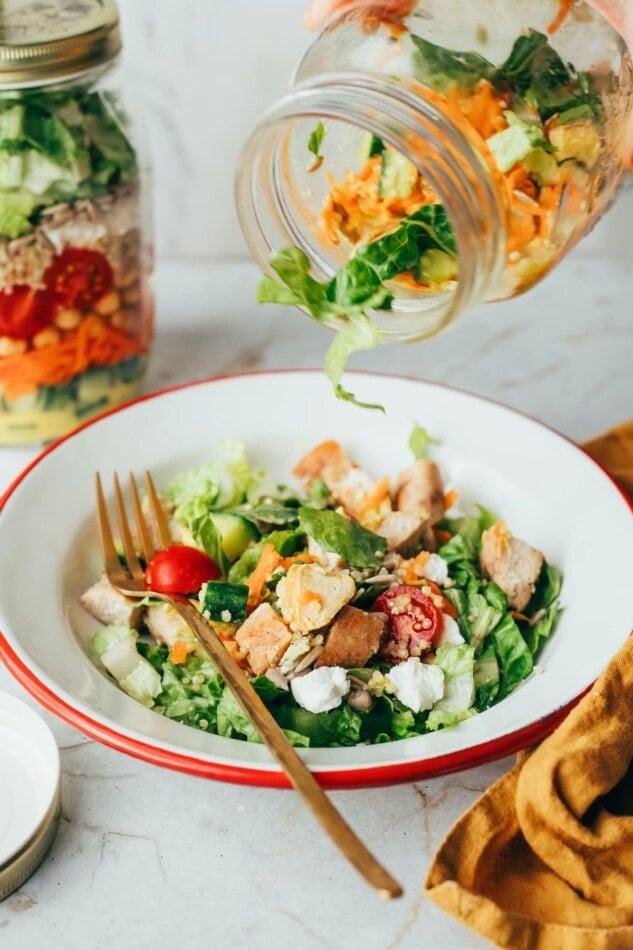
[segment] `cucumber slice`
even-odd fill
[[[249,587],[243,584],[234,584],[222,581],[208,581],[205,587],[203,613],[209,616],[212,620],[238,624],[243,622],[246,618]]]
[[[416,167],[400,153],[388,147],[382,154],[382,167],[378,187],[379,197],[406,198],[410,196],[416,184],[418,173]]]
[[[436,248],[431,248],[422,255],[416,269],[415,278],[421,283],[439,284],[458,278],[458,266],[456,257]]]
[[[224,553],[231,564],[238,559],[252,541],[256,541],[259,536],[257,530],[253,524],[238,514],[226,512],[211,512],[210,517],[220,536]]]
[[[369,132],[363,133],[360,151],[360,160],[364,163],[369,159],[384,152],[386,147],[384,143],[381,139]]]

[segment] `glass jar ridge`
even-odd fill
[[[289,92],[266,113],[244,147],[235,184],[238,213],[252,255],[264,269],[280,247],[294,246],[307,255],[315,279],[333,282],[350,257],[377,260],[370,252],[386,235],[419,226],[420,207],[441,207],[449,219],[456,253],[453,271],[449,260],[453,246],[424,231],[420,245],[429,261],[386,277],[391,295],[390,309],[370,311],[384,342],[408,342],[432,335],[478,303],[509,298],[526,290],[548,273],[601,216],[627,179],[624,130],[633,98],[631,60],[616,32],[582,0],[572,4],[565,17],[555,24],[560,5],[552,0],[526,0],[520,4],[428,0],[414,4],[352,4],[327,24],[302,57]],[[393,186],[391,206],[394,212],[383,214],[387,187]]]

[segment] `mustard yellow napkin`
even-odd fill
[[[500,947],[523,950],[633,950],[633,636],[610,663],[591,690],[551,736],[532,753],[519,756],[515,768],[493,785],[453,827],[435,855],[425,883],[425,894],[439,906]],[[626,487],[633,468],[633,421],[613,430],[584,447]]]

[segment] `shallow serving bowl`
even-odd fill
[[[453,389],[404,378],[360,373],[348,373],[347,384],[364,401],[382,403],[385,414],[337,401],[320,371],[283,371],[216,378],[145,397],[88,424],[46,449],[9,489],[0,508],[0,655],[13,674],[42,705],[91,737],[149,762],[211,778],[284,788],[288,782],[263,746],[214,736],[168,720],[134,702],[89,661],[85,644],[98,625],[78,604],[78,595],[101,573],[101,562],[94,520],[94,472],[99,469],[109,484],[112,472],[151,470],[159,486],[182,470],[217,457],[221,439],[243,439],[255,467],[265,467],[277,481],[288,482],[293,463],[317,442],[332,437],[376,477],[397,472],[412,462],[407,442],[415,422],[440,441],[432,451],[449,485],[459,488],[461,505],[481,503],[506,520],[513,532],[542,550],[563,573],[563,612],[557,629],[540,656],[536,672],[499,705],[459,725],[433,734],[374,746],[300,751],[324,785],[334,788],[390,784],[461,769],[505,756],[546,736],[587,689],[630,632],[630,570],[633,559],[633,533],[628,502],[603,470],[572,443],[539,423],[495,403]]]

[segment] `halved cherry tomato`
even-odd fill
[[[44,276],[46,286],[64,306],[86,309],[91,306],[112,289],[114,279],[113,270],[107,258],[100,252],[86,248],[67,248],[50,265]]]
[[[148,589],[167,594],[196,594],[206,581],[220,579],[221,573],[214,561],[202,550],[186,545],[173,545],[157,553],[148,564],[145,573],[145,581]]]
[[[55,299],[53,295],[46,291],[35,289],[25,285],[15,285],[10,293],[0,291],[0,335],[6,336],[16,339],[27,339],[50,325],[53,319],[55,307]]]
[[[430,597],[422,593],[417,587],[404,585],[391,588],[379,595],[370,610],[388,614],[391,637],[381,650],[381,654],[391,660],[403,660],[410,656],[419,656],[430,648],[433,641],[442,631],[442,620],[441,613]]]

